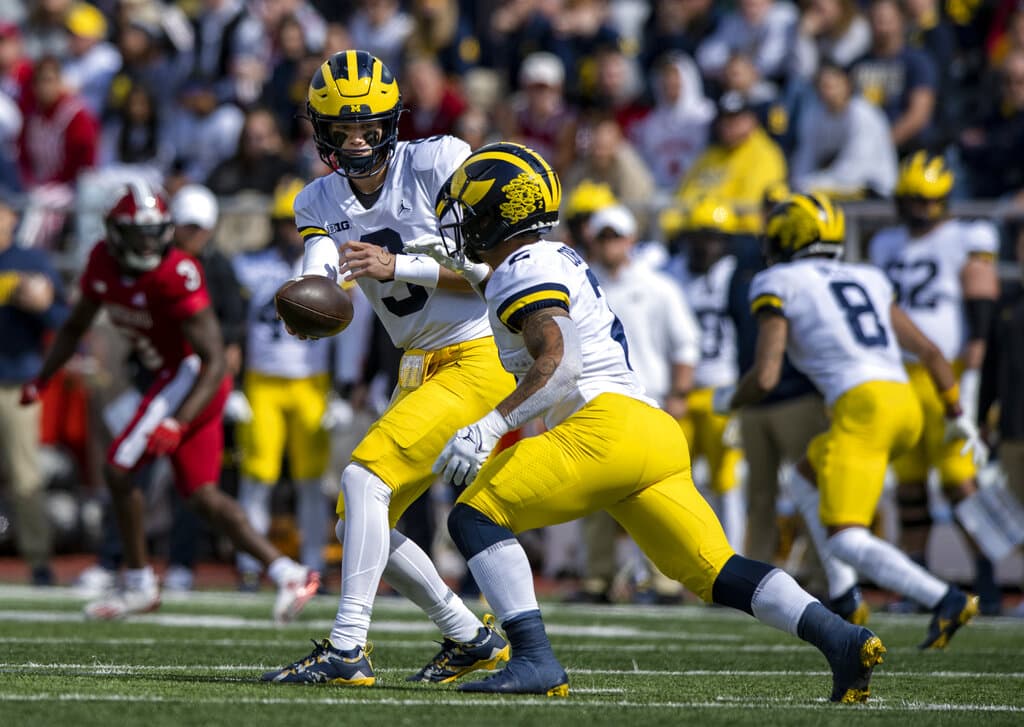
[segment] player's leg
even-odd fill
[[[323,552],[328,524],[328,506],[321,485],[329,461],[329,440],[327,431],[321,426],[331,382],[326,373],[316,376],[292,381],[289,390],[292,404],[287,418],[287,443],[292,479],[295,484],[297,521],[301,535],[300,562],[316,571],[322,571],[324,566]]]
[[[284,410],[288,403],[286,382],[278,377],[265,376],[249,371],[245,377],[244,392],[252,410],[252,421],[237,424],[238,439],[241,445],[241,463],[237,501],[253,531],[264,538],[270,529],[270,504],[273,488],[279,480],[281,463],[286,436]],[[247,551],[240,550],[235,558],[243,590],[258,590],[262,562]]]
[[[748,465],[747,482],[747,498],[746,551],[750,558],[767,562],[773,562],[778,551],[779,535],[776,518],[776,509],[779,490],[779,469],[782,463],[779,448],[774,439],[770,416],[766,410],[771,406],[746,408],[739,414],[741,436]]]
[[[708,413],[707,425],[710,440],[707,444],[707,452],[711,481],[711,491],[717,502],[715,510],[731,545],[737,550],[744,550],[746,515],[745,510],[744,493],[739,480],[739,466],[744,454],[741,450],[728,444],[725,440],[725,434],[728,426],[738,426],[738,422],[730,424],[729,417]]]

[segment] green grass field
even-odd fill
[[[843,707],[826,702],[831,682],[826,663],[814,649],[739,614],[703,607],[574,607],[545,603],[545,616],[557,652],[570,673],[571,692],[567,700],[532,697],[487,698],[460,694],[454,688],[407,684],[403,679],[433,656],[437,636],[431,624],[402,600],[379,598],[371,633],[378,684],[372,688],[305,687],[261,684],[259,673],[299,658],[310,650],[309,638],[323,638],[331,626],[336,597],[316,598],[298,624],[277,628],[268,621],[272,596],[203,592],[184,598],[169,597],[160,612],[120,623],[87,622],[79,615],[82,603],[60,588],[49,591],[0,585],[0,726],[57,725],[64,727],[140,725],[426,725],[639,725],[700,724],[755,725],[898,724],[903,725],[1024,724],[1024,621],[982,619],[960,632],[945,653],[921,653],[914,647],[924,633],[926,618],[876,615],[871,624],[890,649],[884,664],[876,672],[869,704]]]

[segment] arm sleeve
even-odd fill
[[[784,278],[770,268],[756,275],[752,283],[749,296],[752,314],[756,315],[762,312],[774,312],[784,315],[785,311],[786,288]]]
[[[297,228],[305,242],[305,250],[301,275],[321,275],[338,282],[340,260],[337,245],[328,234],[324,221],[314,214],[311,203],[312,190],[308,186],[298,194],[295,203],[295,219]]]

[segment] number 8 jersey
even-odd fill
[[[890,311],[894,298],[893,286],[881,270],[868,265],[810,258],[787,263],[775,264],[754,276],[750,294],[753,313],[773,309],[785,317],[789,325],[787,352],[794,365],[808,376],[831,405],[845,392],[867,381],[908,381],[899,346],[892,329]]]
[[[434,204],[438,190],[469,154],[469,145],[449,135],[398,143],[388,167],[387,175],[379,197],[368,210],[355,196],[347,179],[333,173],[314,180],[301,191],[295,201],[296,224],[306,243],[303,274],[325,275],[337,280],[339,260],[337,245],[352,240],[374,243],[397,255],[403,252],[405,242],[425,235],[438,233]],[[456,343],[490,336],[485,307],[478,296],[394,281],[384,282],[361,277],[357,282],[369,300],[395,345],[403,349],[435,350]]]

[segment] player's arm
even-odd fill
[[[952,368],[939,349],[911,320],[897,304],[893,303],[891,307],[891,320],[894,333],[901,348],[917,357],[928,372],[946,405],[947,417],[954,417],[960,414],[959,388]]]
[[[731,400],[729,408],[734,409],[756,403],[769,394],[778,384],[782,370],[788,334],[788,321],[778,310],[764,307],[758,314],[758,332],[753,365],[742,377]]]
[[[195,384],[173,417],[181,424],[187,425],[209,404],[219,388],[226,372],[226,365],[223,345],[220,330],[212,306],[208,306],[182,321],[182,332],[200,360],[200,368]]]
[[[964,309],[967,325],[967,344],[962,356],[967,369],[977,369],[981,367],[984,357],[985,342],[992,324],[999,294],[999,286],[997,270],[991,256],[983,254],[972,254],[961,271],[961,281],[963,293]]]
[[[35,380],[36,385],[45,384],[58,370],[62,368],[74,354],[78,347],[80,341],[93,322],[101,307],[101,302],[82,295],[74,306],[68,318],[58,331],[53,342],[46,355]]]

